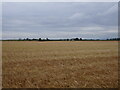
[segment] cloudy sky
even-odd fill
[[[50,2],[15,2],[4,2],[2,6],[3,13],[2,20],[3,18],[2,26],[3,32],[2,30],[3,39],[9,39],[28,38],[72,38],[76,37],[89,38],[102,38],[100,39],[112,38],[117,37],[118,31],[118,3],[116,2],[68,2],[54,2],[56,3]]]

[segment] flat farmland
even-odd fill
[[[43,42],[35,41],[3,41],[2,44],[2,84],[4,88],[117,88],[118,86],[118,42],[116,41],[47,41]]]

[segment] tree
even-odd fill
[[[79,39],[82,40],[82,38]]]
[[[69,41],[69,39],[66,40]]]
[[[41,38],[39,38],[39,41],[41,41]]]
[[[46,42],[47,41],[50,39],[46,38]]]
[[[27,42],[29,39],[30,38],[26,38]]]
[[[77,41],[80,39],[78,38],[73,39],[76,41]]]

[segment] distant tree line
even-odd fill
[[[23,38],[25,39],[21,39],[15,40],[14,39],[8,40],[4,40],[7,41],[102,41],[100,40],[105,41],[119,41],[120,39],[120,38],[116,38],[104,39],[86,39],[78,38],[64,39],[54,39],[44,38],[46,39],[38,38],[39,39],[32,38],[34,39],[27,38]]]
[[[66,39],[50,39],[46,38],[44,39],[40,38],[36,39],[32,38],[34,39],[26,38],[24,39],[19,39],[19,41],[81,41],[82,39],[83,38],[78,38]]]
[[[36,39],[35,38],[31,39],[30,38],[27,38],[23,39],[19,39],[19,41],[98,41],[103,39],[86,39],[78,38],[64,39],[50,39],[46,38],[44,39],[40,38]],[[116,41],[115,40],[117,41],[120,40],[120,38],[112,38],[108,39],[104,39],[104,41],[108,41],[112,40]]]
[[[106,39],[109,40],[120,40],[120,38],[112,38],[110,39]]]

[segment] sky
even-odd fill
[[[118,37],[118,3],[116,2],[4,2],[2,5],[2,38],[5,39],[10,39],[29,38],[52,38],[50,39],[59,38],[73,38],[77,37],[80,38],[95,38],[100,39],[113,38]]]

